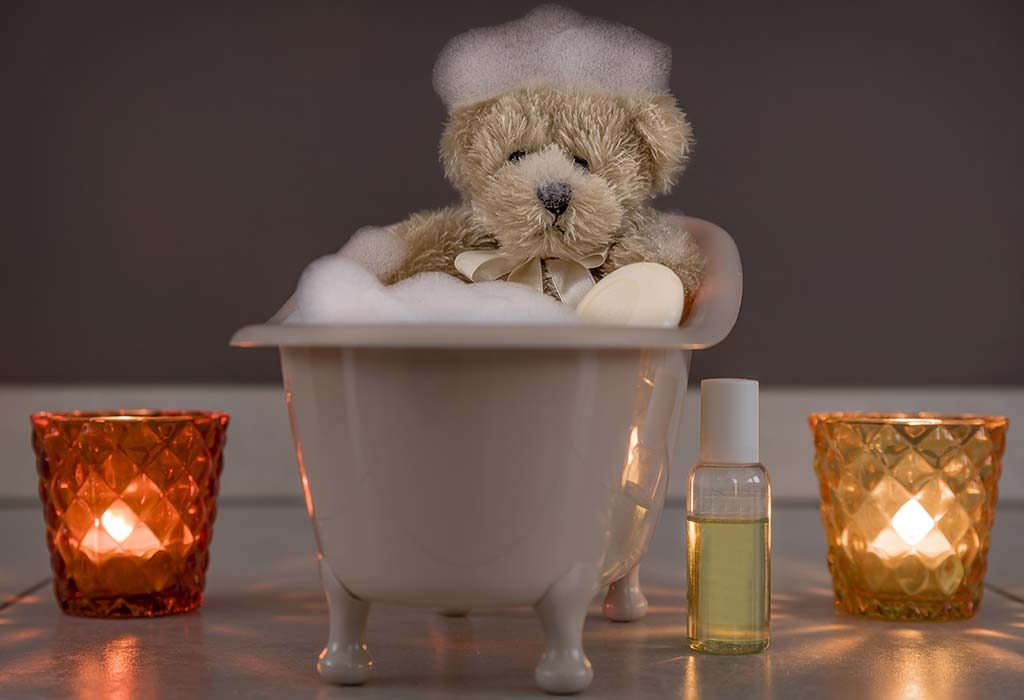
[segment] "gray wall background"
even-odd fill
[[[0,289],[4,307],[0,381],[272,381],[278,372],[274,353],[228,349],[225,342],[236,327],[267,318],[290,293],[305,263],[337,248],[360,225],[389,223],[453,199],[435,156],[444,113],[429,84],[433,60],[448,36],[522,15],[533,2],[414,2],[44,3],[25,1],[0,8]],[[580,10],[631,24],[674,47],[673,91],[692,119],[699,143],[691,168],[673,194],[659,204],[718,222],[735,236],[744,258],[746,294],[740,320],[730,339],[697,360],[697,375],[746,375],[777,383],[1024,384],[1024,248],[1022,237],[1024,166],[1024,24],[1014,2],[873,3],[648,1],[568,3]]]

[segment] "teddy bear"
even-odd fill
[[[582,15],[558,6],[544,5],[517,21],[495,27],[473,30],[450,40],[434,67],[434,87],[450,111],[439,149],[446,175],[461,196],[461,202],[441,209],[417,213],[388,229],[400,245],[401,255],[379,275],[388,285],[424,272],[447,272],[472,282],[502,280],[524,283],[575,306],[594,283],[619,268],[637,262],[657,262],[674,271],[683,284],[688,310],[702,277],[705,261],[698,244],[677,222],[649,205],[654,196],[668,192],[684,169],[694,141],[690,125],[667,88],[671,49],[631,28]]]

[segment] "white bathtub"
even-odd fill
[[[502,606],[534,606],[542,620],[547,648],[535,671],[538,684],[548,692],[578,692],[589,685],[593,672],[582,648],[582,626],[589,602],[603,586],[613,583],[604,607],[613,620],[642,617],[647,605],[638,587],[636,569],[663,505],[675,431],[680,422],[691,351],[715,345],[729,333],[738,313],[742,285],[739,256],[729,235],[707,221],[686,220],[710,259],[708,273],[686,324],[677,330],[600,327],[396,324],[329,326],[267,324],[240,329],[231,342],[239,346],[279,346],[285,389],[303,486],[319,549],[321,572],[330,611],[330,634],[317,668],[327,681],[356,685],[368,679],[373,665],[364,641],[368,607],[374,601],[418,605],[450,611]]]

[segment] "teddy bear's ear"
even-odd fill
[[[653,191],[657,193],[665,193],[670,189],[685,165],[693,145],[692,130],[684,114],[677,105],[674,97],[666,93],[634,98],[632,102],[633,122],[648,157]]]
[[[467,176],[466,169],[466,158],[472,147],[473,138],[479,126],[479,119],[487,107],[486,103],[456,108],[450,115],[442,136],[439,149],[440,157],[445,169],[446,177],[462,192]]]

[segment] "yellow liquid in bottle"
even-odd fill
[[[698,651],[720,654],[740,654],[758,652],[769,646],[770,595],[770,532],[768,519],[740,520],[689,517],[687,521],[688,557],[689,647]]]

